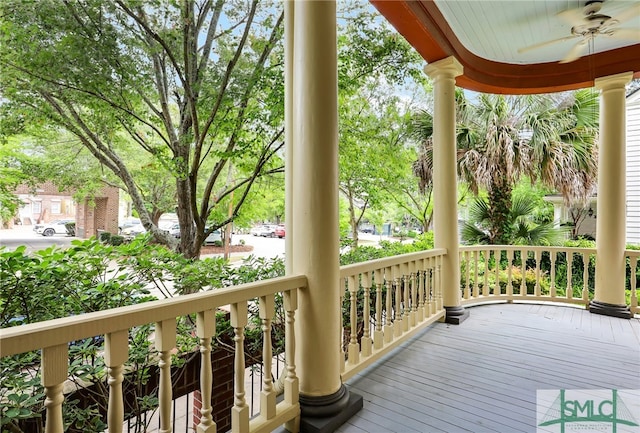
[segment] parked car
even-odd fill
[[[119,233],[122,234],[123,230],[141,224],[141,221],[137,218],[125,218],[125,219],[120,222],[122,223],[119,223]]]
[[[180,227],[179,223],[176,223],[172,225],[166,230],[168,231],[170,235],[174,236],[176,238],[180,238]]]
[[[142,234],[146,232],[146,230],[142,224],[138,224],[131,226],[121,230],[121,235],[125,237],[126,238],[130,239],[140,234]]]
[[[275,237],[275,232],[276,226],[274,225],[266,224],[261,226],[259,231],[258,232],[258,236],[265,237]]]
[[[262,231],[262,226],[255,226],[250,229],[249,233],[254,236],[260,236],[260,234]]]
[[[275,228],[274,235],[278,237],[279,238],[284,238],[286,234],[285,226],[284,224],[280,224]]]
[[[216,229],[208,235],[205,239],[203,243],[203,245],[210,245],[218,243],[222,243],[223,237],[223,235],[221,229]],[[228,242],[231,243],[231,237]]]
[[[44,236],[51,236],[55,234],[73,235],[67,231],[66,223],[73,223],[76,221],[73,219],[61,219],[59,220],[55,220],[48,223],[40,224],[36,224],[33,229],[37,234],[41,234]]]

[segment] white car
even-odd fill
[[[36,233],[45,236],[52,236],[55,234],[59,234],[72,235],[68,231],[66,227],[66,223],[73,223],[76,221],[73,219],[63,219],[59,220],[55,220],[48,223],[40,224],[36,224],[33,229]]]
[[[146,230],[142,224],[138,224],[125,228],[121,231],[121,235],[128,239],[130,239],[134,237],[139,234],[145,233],[147,231]]]
[[[250,233],[254,235],[254,236],[269,237],[275,237],[275,231],[277,226],[275,225],[270,224],[266,224],[258,227],[254,229],[252,229]]]

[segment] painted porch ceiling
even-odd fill
[[[581,17],[585,1],[567,0],[556,1],[526,0],[511,2],[496,0],[470,1],[434,0],[437,6],[460,42],[476,55],[490,60],[508,63],[525,64],[555,61],[560,61],[581,38],[562,41],[518,54],[519,49],[541,43],[571,36],[572,22],[563,16],[568,15]],[[629,29],[637,35],[635,39],[621,39],[600,35],[594,38],[594,52],[596,53],[640,43],[640,15],[636,15],[630,19],[620,24],[619,28]],[[614,17],[634,6],[638,6],[640,2],[625,0],[605,0],[599,13]]]
[[[627,18],[621,23],[612,25],[623,37],[617,38],[598,33],[591,44],[584,45],[584,56],[568,63],[557,63],[565,58],[582,38],[576,37],[521,52],[520,49],[571,36],[572,27],[584,18],[585,0],[430,0],[402,1],[370,0],[373,4],[388,20],[416,49],[429,64],[449,56],[455,56],[464,66],[464,75],[458,78],[458,86],[475,90],[496,93],[535,93],[579,88],[593,85],[593,78],[631,71],[640,78],[640,0],[604,0],[598,13],[615,18],[621,14]]]

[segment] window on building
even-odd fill
[[[51,213],[54,214],[61,214],[61,201],[57,200],[53,200],[51,203]]]
[[[42,211],[42,202],[40,201],[33,201],[32,204],[32,214],[40,214]]]

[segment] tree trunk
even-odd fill
[[[352,236],[352,247],[357,249],[358,243],[358,220],[355,214],[355,207],[352,195],[348,195],[349,203],[349,217]]]
[[[495,245],[507,244],[510,243],[510,224],[509,220],[512,201],[511,197],[512,193],[512,185],[502,178],[493,179],[488,192],[488,197],[489,237],[489,243]]]

